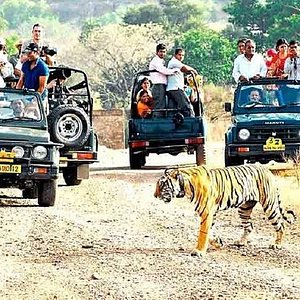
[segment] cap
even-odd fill
[[[6,45],[6,42],[4,38],[0,37],[0,45]]]
[[[39,47],[38,44],[34,43],[30,43],[24,50],[25,53],[28,52],[34,51],[37,52],[39,51]]]

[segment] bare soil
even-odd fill
[[[129,170],[125,167],[111,168],[109,164],[127,161],[127,154],[119,150],[106,160],[107,166],[101,165],[97,173],[77,187],[67,187],[61,180],[55,207],[43,208],[37,206],[37,201],[22,199],[20,190],[0,190],[0,226],[2,234],[0,238],[0,299],[150,299],[181,299],[300,299],[300,226],[298,222],[287,228],[282,250],[270,250],[269,245],[275,236],[273,229],[266,219],[260,207],[254,210],[253,218],[254,228],[250,246],[240,248],[234,245],[234,241],[238,239],[242,232],[236,209],[220,213],[216,223],[216,231],[222,238],[224,246],[221,250],[210,249],[204,258],[191,257],[190,253],[196,243],[199,221],[190,203],[182,199],[177,199],[167,205],[153,197],[155,182],[163,171],[149,168],[138,172]],[[285,185],[286,189],[299,190],[299,185],[292,179],[279,179],[281,185]]]

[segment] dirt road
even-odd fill
[[[37,207],[37,200],[26,200],[19,198],[22,192],[15,190],[0,190],[0,226],[2,234],[0,240],[0,299],[121,299],[181,299],[300,299],[300,227],[298,222],[287,230],[283,250],[270,250],[268,247],[274,236],[273,230],[260,209],[254,211],[254,230],[251,244],[245,248],[239,248],[233,245],[242,230],[235,210],[221,213],[216,224],[216,232],[223,238],[224,246],[221,250],[210,249],[206,257],[202,259],[192,257],[190,253],[196,242],[198,227],[198,218],[194,213],[191,204],[179,198],[167,205],[153,197],[155,181],[162,171],[150,169],[135,172],[121,168],[112,170],[105,168],[78,187],[66,187],[62,181],[58,191],[58,199],[55,206],[50,208]],[[299,188],[291,178],[287,188]],[[128,158],[119,153],[121,160]]]

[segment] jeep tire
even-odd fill
[[[77,149],[81,149],[82,147],[88,139],[90,134],[90,121],[88,116],[84,110],[78,107],[67,105],[63,106],[58,106],[52,111],[48,117],[49,125],[49,131],[53,142],[62,143],[67,147],[75,150]]]
[[[133,169],[141,169],[141,167],[145,165],[146,161],[145,154],[142,153],[136,154],[135,155],[131,149],[129,149],[129,154],[130,168]]]
[[[77,167],[69,167],[67,168],[63,168],[62,171],[64,180],[67,186],[75,186],[79,185],[82,181],[82,180],[77,178]]]
[[[206,163],[206,156],[205,145],[203,144],[201,144],[196,147],[196,163],[198,166],[205,165]]]
[[[228,152],[226,146],[225,148],[224,159],[225,163],[225,167],[230,166],[235,166],[244,164],[244,159],[237,157],[229,157]]]
[[[47,181],[41,181],[38,186],[38,202],[39,206],[45,207],[54,206],[54,204],[56,199],[56,195],[57,181],[55,180],[51,180]]]

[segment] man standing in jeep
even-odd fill
[[[46,86],[49,73],[49,69],[47,65],[40,59],[39,54],[39,49],[38,45],[34,43],[30,43],[24,50],[27,54],[28,60],[23,63],[21,75],[17,84],[16,88],[19,89],[24,88],[29,89],[33,89],[41,94],[42,99],[46,113],[48,113],[47,92]]]
[[[172,75],[179,71],[179,69],[169,69],[164,66],[165,62],[164,59],[166,55],[167,50],[166,45],[162,44],[158,44],[156,47],[156,55],[151,61],[149,65],[149,70],[156,70],[157,72],[150,72],[150,78],[153,84],[152,89],[152,93],[154,101],[154,109],[166,109],[166,93],[167,79],[167,75]],[[163,113],[157,112],[153,115],[158,117],[163,116]]]
[[[184,73],[192,72],[197,76],[197,71],[193,68],[189,66],[182,63],[185,53],[182,48],[176,48],[174,55],[168,64],[168,68],[172,69],[176,68],[181,71],[173,75],[168,76],[168,81],[166,90],[169,98],[169,107],[171,108],[175,107],[185,116],[194,116],[194,113],[191,107],[190,103],[184,90]]]

